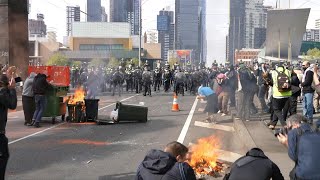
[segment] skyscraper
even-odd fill
[[[105,7],[102,6],[101,9],[101,17],[102,17],[101,21],[104,22],[108,22],[108,14],[107,16]]]
[[[229,15],[230,15],[229,20],[229,29],[228,42],[229,40],[228,47],[228,57],[227,61],[231,63],[234,63],[235,50],[237,49],[239,50],[245,47],[245,15],[246,0],[230,0],[230,4]]]
[[[101,9],[101,0],[87,0],[87,22],[101,22],[102,18],[101,13],[102,15],[101,11],[102,7]]]
[[[127,22],[131,24],[132,32],[132,34],[137,35],[139,34],[139,22],[140,4],[140,0],[110,0],[110,22]]]
[[[169,50],[173,50],[174,46],[174,12],[172,11],[166,10],[162,9],[164,10],[159,11],[159,15],[157,17],[157,23],[158,37],[158,41],[161,45],[161,58],[166,61],[168,61],[168,52]]]
[[[267,7],[264,6],[264,0],[256,0],[254,1],[250,0],[246,0],[246,6],[245,15],[246,13],[245,22],[245,47],[248,48],[254,48],[255,27],[256,28],[266,28],[267,22]]]
[[[206,0],[199,0],[200,6],[200,32],[200,42],[199,42],[201,46],[200,59],[202,62],[206,62],[207,60],[207,40],[206,23]]]
[[[78,6],[67,6],[66,13],[67,26],[66,27],[67,36],[71,36],[72,28],[72,23],[75,22],[80,22],[80,7]]]
[[[201,32],[203,27],[202,27],[200,22],[199,21],[201,18],[199,14],[200,5],[200,1],[194,0],[175,0],[175,39],[176,45],[175,49],[186,49],[193,50],[192,52],[192,56],[193,64],[196,64],[200,62],[200,55],[202,52],[201,45],[202,47],[201,38]]]

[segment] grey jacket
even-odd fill
[[[33,97],[34,95],[33,90],[32,86],[33,88],[33,82],[36,75],[36,74],[32,72],[29,76],[25,81],[24,83],[22,95],[24,96]]]

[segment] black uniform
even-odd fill
[[[4,179],[5,178],[5,174],[7,163],[9,158],[8,141],[8,140],[5,134],[6,125],[7,123],[8,109],[16,109],[17,103],[17,97],[15,89],[10,89],[2,87],[0,87],[0,179]]]
[[[283,176],[282,175],[278,166],[269,159],[268,158],[263,152],[263,151],[257,148],[253,148],[243,157],[234,162],[234,163],[231,168],[230,174],[226,175],[225,179],[232,180],[268,180],[272,178],[274,180],[284,180]]]

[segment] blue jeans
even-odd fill
[[[35,95],[35,100],[36,108],[35,112],[33,116],[33,120],[35,120],[35,122],[40,122],[44,111],[46,106],[46,97],[43,95]]]
[[[313,99],[314,93],[306,93],[305,95],[304,93],[303,106],[303,115],[307,118],[309,123],[313,123]]]

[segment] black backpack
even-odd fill
[[[284,70],[281,72],[280,72],[276,70],[276,71],[278,75],[277,76],[277,83],[278,91],[281,92],[287,92],[291,90],[291,84],[290,80],[291,81],[290,77],[286,74],[285,75],[285,70]]]

